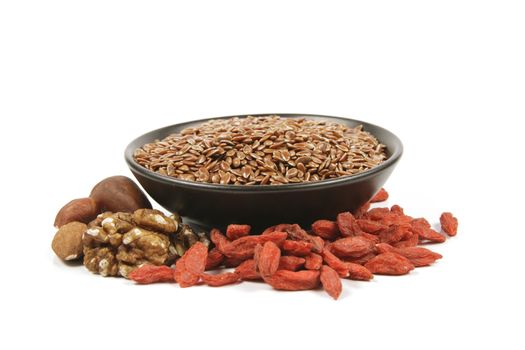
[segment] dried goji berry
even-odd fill
[[[160,282],[174,282],[174,270],[165,265],[159,266],[151,265],[147,264],[149,265],[144,265],[132,271],[128,276],[128,278],[140,284],[148,284]]]
[[[261,251],[262,253],[263,245],[261,244],[257,244],[254,249],[254,253],[253,258],[256,263],[256,271],[258,271],[258,265],[260,257]]]
[[[250,259],[243,262],[235,269],[235,273],[238,274],[239,278],[242,280],[260,280],[261,278],[260,274],[257,272],[256,267],[256,263],[254,259]]]
[[[274,242],[269,241],[264,244],[256,261],[258,262],[258,270],[261,276],[265,277],[273,275],[278,269],[281,255],[281,251]]]
[[[390,210],[387,208],[381,207],[377,207],[379,208],[374,208],[370,210],[366,213],[365,217],[375,221],[380,221],[391,214]]]
[[[407,258],[411,261],[414,266],[419,267],[431,265],[433,263],[437,260],[442,258],[441,254],[437,253],[423,247],[407,247],[405,248],[399,248],[395,251],[399,254]]]
[[[326,248],[325,248],[322,253],[323,258],[327,265],[331,267],[338,273],[340,277],[347,277],[349,273],[349,268],[346,264]]]
[[[227,226],[226,235],[232,241],[245,236],[249,235],[251,229],[250,225],[231,224]]]
[[[412,219],[411,226],[411,230],[419,236],[419,241],[429,241],[435,243],[441,243],[445,241],[446,237],[433,230],[427,220],[423,218]]]
[[[404,237],[408,237],[409,235],[410,226],[404,225],[400,225],[394,224],[379,233],[379,237],[381,242],[386,243],[393,243],[401,241]]]
[[[305,258],[293,256],[281,256],[280,259],[279,263],[278,270],[282,270],[297,271],[304,267],[305,265]]]
[[[336,256],[340,257],[359,257],[368,254],[374,250],[374,243],[368,239],[360,236],[356,236],[354,237],[348,237],[337,240],[332,243],[330,249]]]
[[[222,234],[219,229],[213,228],[210,232],[210,238],[220,252],[223,253],[228,245],[230,244],[230,242],[227,238],[227,237]]]
[[[208,274],[204,273],[200,276],[202,280],[205,284],[209,286],[216,287],[222,286],[235,283],[239,281],[240,277],[237,273],[233,272],[226,272],[228,273],[214,274]]]
[[[410,229],[405,235],[403,239],[401,241],[392,243],[393,246],[398,248],[409,247],[417,246],[419,242],[419,236]]]
[[[204,272],[207,260],[208,250],[207,246],[200,242],[197,242],[191,246],[179,260],[177,260],[174,275],[176,280],[181,287],[189,287],[198,283],[201,274]]]
[[[325,241],[321,237],[315,236],[311,236],[311,243],[313,244],[312,251],[316,253],[321,253],[325,245]]]
[[[220,252],[218,248],[214,247],[216,248],[211,249],[208,253],[205,270],[211,270],[216,268],[221,265],[224,260],[224,255]]]
[[[416,267],[427,266],[431,264],[443,256],[430,250],[422,247],[415,247],[397,248],[385,243],[381,243],[376,245],[376,247],[379,253],[383,253],[392,252],[401,255],[410,260],[411,263]]]
[[[312,232],[316,235],[324,239],[332,240],[336,239],[339,235],[339,230],[336,222],[328,220],[316,220],[312,225]]]
[[[303,241],[284,240],[283,245],[283,249],[286,254],[298,256],[304,256],[308,255],[311,251],[313,247],[313,244],[309,242]]]
[[[371,203],[382,202],[388,200],[389,196],[388,192],[383,188],[381,188],[374,196],[370,201]]]
[[[344,237],[354,236],[356,233],[356,229],[360,229],[355,220],[355,218],[352,213],[348,212],[344,212],[337,215],[337,223],[340,234]]]
[[[384,253],[391,252],[395,251],[395,249],[392,245],[385,243],[380,243],[375,245],[378,253],[380,254]]]
[[[454,236],[457,234],[458,222],[457,218],[452,215],[453,214],[449,212],[445,212],[441,214],[440,218],[440,222],[442,230],[450,236]]]
[[[286,239],[288,235],[286,232],[276,232],[278,231],[264,235],[254,236],[250,236],[242,237],[230,243],[223,247],[222,253],[229,258],[244,259],[244,260],[252,258],[254,253],[254,249],[257,244],[263,244],[268,241],[273,241],[276,245],[280,246]]]
[[[375,244],[380,242],[380,240],[379,236],[361,231],[361,232],[356,235],[357,236],[364,238],[370,241]]]
[[[401,275],[409,273],[410,271],[414,269],[414,265],[406,258],[398,254],[391,252],[387,252],[378,255],[366,263],[365,266],[369,271],[375,274],[394,275]]]
[[[321,255],[314,253],[309,253],[305,258],[305,263],[304,265],[307,270],[319,270],[321,267],[323,262],[323,258]]]
[[[326,265],[322,265],[320,273],[320,281],[325,291],[333,298],[337,300],[342,292],[342,284],[339,276],[337,272],[333,269]]]
[[[362,265],[366,264],[366,263],[377,255],[375,251],[374,251],[357,258],[345,258],[343,261],[357,264]]]
[[[356,219],[356,222],[362,231],[373,234],[378,232],[387,228],[387,227],[379,222],[367,219]]]
[[[320,274],[319,271],[306,270],[298,271],[279,270],[271,276],[264,278],[265,282],[269,284],[274,288],[279,290],[283,290],[296,291],[301,290],[314,289],[318,287]]]
[[[354,280],[360,280],[367,281],[372,279],[373,278],[373,274],[365,267],[359,264],[350,262],[346,262],[345,264],[348,270],[348,278]]]
[[[298,225],[296,224],[288,225],[290,224],[282,224],[283,229],[288,233],[290,239],[298,241],[303,241],[308,242],[312,244],[312,251],[316,252],[318,253],[322,251],[324,245],[324,241],[320,237],[314,236],[309,234]]]
[[[399,216],[405,216],[404,211],[402,207],[396,204],[394,205],[392,205],[390,209],[391,212]]]

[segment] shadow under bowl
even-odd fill
[[[230,223],[250,224],[253,228],[252,233],[278,223],[297,223],[306,228],[313,222],[319,219],[334,219],[338,213],[346,211],[353,212],[372,198],[387,180],[402,155],[403,147],[398,137],[391,132],[381,127],[357,120],[330,116],[306,114],[276,114],[283,118],[293,118],[304,117],[315,120],[339,123],[353,127],[360,125],[386,146],[387,159],[380,165],[359,174],[314,182],[277,185],[224,185],[182,180],[160,174],[147,169],[136,162],[133,156],[134,151],[145,144],[150,143],[187,128],[196,126],[210,119],[220,119],[236,117],[245,117],[245,115],[212,118],[176,124],[149,132],[133,140],[125,149],[125,159],[131,171],[148,194],[167,210],[178,213],[188,222],[206,229],[213,227],[223,228]],[[252,116],[265,116],[271,114],[255,114]]]

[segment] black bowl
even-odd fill
[[[258,229],[281,223],[298,223],[307,227],[317,219],[334,219],[339,212],[354,211],[371,199],[374,194],[381,188],[390,175],[401,156],[403,147],[399,138],[389,131],[378,126],[357,120],[331,116],[304,114],[276,114],[284,118],[305,117],[309,119],[335,122],[351,126],[363,125],[364,129],[377,137],[386,146],[387,160],[382,164],[367,171],[354,175],[307,183],[275,185],[221,185],[182,180],[158,174],[145,168],[136,162],[133,157],[134,151],[145,144],[160,139],[189,127],[193,127],[205,121],[201,120],[177,124],[152,131],[137,138],[128,145],[125,151],[125,159],[131,171],[149,195],[167,210],[179,213],[185,220],[204,228],[217,227],[222,228],[231,223],[247,223]],[[261,116],[269,114],[259,114],[253,116]]]

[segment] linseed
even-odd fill
[[[305,118],[283,118],[273,116],[220,119],[210,120],[194,128],[188,128],[137,149],[134,154],[135,160],[146,168],[164,175],[184,180],[229,185],[274,185],[309,182],[354,175],[370,169],[380,164],[386,159],[385,148],[376,138],[360,126],[350,127],[336,123],[312,120]]]

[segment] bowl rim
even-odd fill
[[[315,114],[295,113],[260,113],[256,114],[247,114],[206,118],[198,119],[170,125],[155,129],[147,132],[133,139],[127,146],[124,153],[125,160],[132,172],[136,171],[142,175],[152,180],[188,188],[218,191],[251,192],[263,192],[270,191],[272,192],[317,189],[320,187],[330,187],[346,183],[356,182],[362,179],[378,173],[387,168],[395,164],[400,158],[403,152],[403,145],[400,139],[392,132],[380,126],[374,124],[351,118]],[[183,127],[188,124],[201,123],[211,120],[219,119],[240,118],[251,116],[257,117],[275,115],[285,118],[312,117],[329,121],[351,121],[357,125],[362,124],[365,131],[368,127],[375,128],[380,131],[389,135],[392,140],[393,150],[392,154],[381,164],[375,167],[357,174],[310,182],[284,184],[272,186],[268,185],[229,185],[208,183],[179,179],[157,173],[146,168],[136,162],[133,156],[135,150],[140,139],[147,137],[148,135],[157,133],[177,127]],[[165,137],[171,133],[165,133]]]

